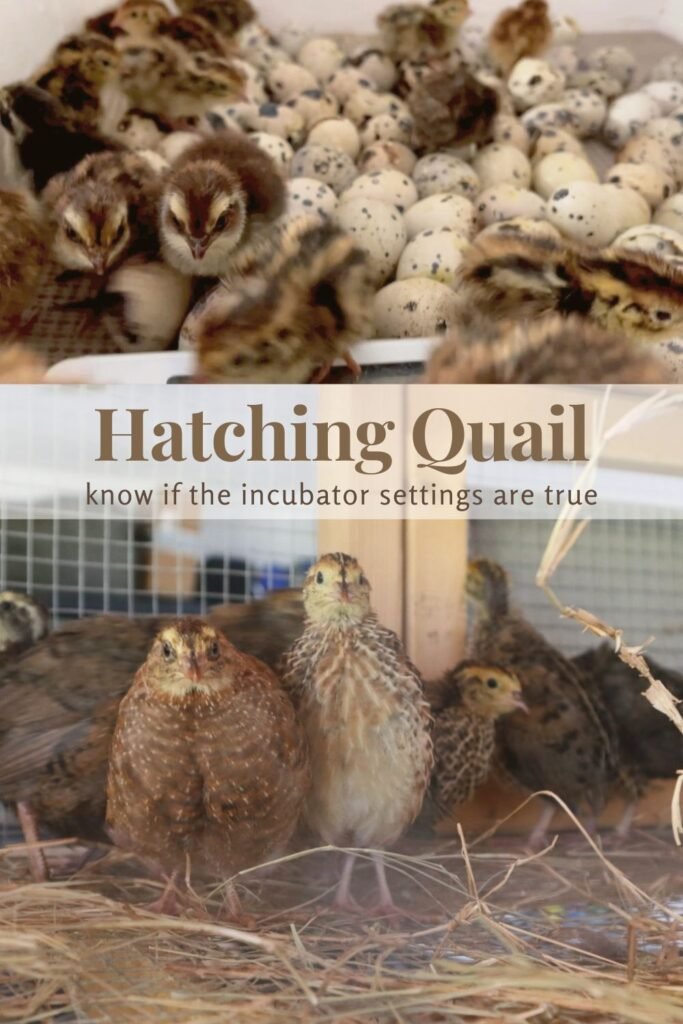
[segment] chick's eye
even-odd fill
[[[487,684],[488,688],[492,689],[497,688],[498,684],[496,679],[492,678],[488,678],[490,679],[487,679]]]
[[[115,233],[114,238],[115,243],[119,241],[123,238],[125,231],[126,227],[125,222],[121,222],[118,227]]]
[[[175,654],[173,648],[170,643],[164,642],[162,646],[162,652],[164,657],[168,660],[173,660]]]
[[[227,227],[229,223],[232,218],[232,210],[227,210],[217,218],[214,228],[215,231],[223,231]]]
[[[361,574],[359,578],[359,584],[363,586],[367,585],[368,581],[364,574]]]
[[[217,641],[213,641],[209,646],[208,651],[208,657],[213,660],[218,659],[220,651],[219,649],[219,645]]]
[[[316,575],[316,583],[321,584],[324,582],[324,577],[322,572],[318,571]]]
[[[67,224],[64,229],[65,233],[67,239],[73,242],[80,242],[80,237],[75,229],[69,224]]]

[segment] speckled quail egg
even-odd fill
[[[380,290],[375,296],[373,310],[376,336],[380,338],[398,338],[431,337],[445,333],[458,320],[459,304],[455,292],[445,284],[428,278],[418,277],[393,282]]]
[[[360,128],[365,125],[370,118],[386,112],[386,102],[382,95],[369,86],[359,88],[350,95],[343,107],[343,114]]]
[[[279,31],[277,38],[277,44],[289,54],[294,59],[310,34],[304,30],[289,24]]]
[[[659,103],[662,115],[666,117],[670,115],[677,107],[683,103],[683,83],[675,80],[656,80],[648,83],[642,87],[642,91],[653,98]]]
[[[606,120],[608,107],[605,98],[594,90],[583,88],[581,89],[567,89],[562,98],[562,102],[573,114],[575,122],[575,131],[579,138],[587,138],[599,135]]]
[[[255,130],[277,135],[287,140],[292,146],[296,147],[302,143],[305,136],[305,122],[300,114],[287,105],[272,103],[265,103],[260,106],[257,112],[250,120],[249,126]]]
[[[586,66],[604,71],[621,82],[623,89],[628,89],[634,78],[637,68],[637,62],[632,52],[624,46],[603,46],[597,48],[589,53],[586,59]]]
[[[650,121],[659,117],[660,111],[659,103],[650,96],[643,92],[636,92],[622,95],[615,100],[608,112],[603,131],[603,137],[608,144],[616,148],[624,145],[628,140],[639,132]]]
[[[342,64],[344,60],[344,53],[336,42],[330,38],[320,37],[307,40],[302,46],[297,55],[298,62],[310,71],[321,84],[326,82]]]
[[[621,82],[606,71],[593,68],[586,68],[580,64],[576,70],[567,76],[567,85],[571,88],[586,88],[599,94],[609,101],[621,95],[624,91]]]
[[[535,106],[558,101],[561,97],[565,87],[565,75],[560,71],[550,66],[546,61],[534,58],[523,58],[513,67],[507,82],[508,90],[513,99],[515,107],[518,111],[523,111]]]
[[[678,192],[664,201],[656,210],[653,219],[653,223],[669,228],[683,235],[683,192]]]
[[[284,102],[307,90],[318,89],[318,82],[314,75],[299,64],[291,62],[282,62],[275,65],[268,71],[267,80],[269,89],[277,101]]]
[[[514,146],[495,143],[482,147],[471,163],[479,179],[481,189],[486,189],[496,185],[505,183],[514,185],[520,188],[528,188],[531,183],[531,166],[527,157]]]
[[[348,155],[336,149],[318,144],[306,144],[294,155],[291,166],[292,177],[317,179],[324,182],[332,188],[338,195],[350,186],[356,177],[357,171],[354,163]]]
[[[561,72],[567,78],[577,71],[579,64],[579,59],[577,51],[573,45],[563,44],[564,45],[554,46],[546,55],[546,59],[551,68]]]
[[[492,127],[492,141],[495,143],[512,145],[528,157],[531,147],[531,140],[528,132],[520,120],[512,114],[499,114],[495,117]]]
[[[332,189],[322,181],[316,179],[299,177],[290,179],[286,184],[286,205],[285,218],[289,220],[303,214],[316,216],[324,220],[329,219],[335,212],[337,205],[337,197]]]
[[[256,132],[251,134],[251,140],[270,156],[276,166],[285,176],[289,175],[292,159],[294,155],[294,151],[290,144],[284,139],[278,136],[263,132]]]
[[[530,190],[503,183],[485,190],[476,199],[476,215],[480,229],[496,222],[520,218],[534,220],[542,220],[546,218],[546,204],[540,196]]]
[[[656,118],[643,128],[641,135],[659,141],[666,149],[669,155],[671,165],[678,183],[683,183],[683,127],[677,119],[669,117],[670,118]]]
[[[248,50],[243,50],[242,52],[247,61],[256,69],[258,73],[266,78],[273,67],[289,60],[289,55],[280,47],[266,43],[263,43]]]
[[[576,126],[573,116],[570,110],[560,102],[545,104],[530,108],[521,115],[522,122],[532,138],[542,131],[549,128],[562,128],[575,131]]]
[[[340,201],[334,218],[341,229],[351,234],[360,248],[367,253],[370,266],[370,273],[376,284],[380,285],[387,281],[394,271],[407,241],[407,234],[403,216],[395,206],[377,198],[370,198],[366,196],[358,196]]]
[[[357,68],[348,65],[344,65],[336,71],[325,84],[325,89],[334,96],[341,105],[345,104],[357,89],[365,87],[375,91],[375,84]]]
[[[360,134],[362,147],[367,147],[378,141],[396,141],[407,145],[412,141],[414,126],[413,117],[407,116],[398,117],[390,113],[383,113],[371,117],[362,128]]]
[[[667,173],[674,175],[674,161],[671,147],[657,139],[648,137],[644,135],[638,135],[629,140],[617,155],[617,163],[643,163],[652,164],[659,167]]]
[[[426,230],[450,227],[458,234],[471,238],[475,231],[475,213],[473,204],[465,197],[451,193],[441,193],[419,200],[406,212],[405,219],[408,236],[411,240],[418,234]]]
[[[398,76],[395,64],[388,56],[379,49],[360,46],[352,51],[347,59],[348,63],[359,71],[374,84],[377,89],[384,92],[390,91],[394,86]]]
[[[631,189],[607,184],[598,184],[591,182],[575,182],[556,191],[547,202],[548,220],[566,236],[581,243],[600,248],[608,245],[621,233],[631,227],[649,222],[651,215],[649,207],[643,197]]]
[[[429,277],[453,287],[456,281],[457,270],[463,258],[463,254],[470,244],[468,239],[449,228],[443,228],[438,230],[427,229],[408,242],[400,257],[396,273],[396,279],[401,280],[416,277]]]
[[[254,123],[259,115],[260,105],[252,102],[244,101],[228,105],[220,104],[208,111],[204,116],[206,121],[215,131],[219,131],[237,126],[239,130],[250,130],[254,128]]]
[[[494,222],[480,231],[474,240],[475,246],[479,237],[495,235],[503,237],[519,238],[546,239],[557,241],[561,240],[561,233],[546,220],[532,220],[520,217],[507,220]]]
[[[562,186],[575,182],[582,181],[599,182],[599,177],[593,166],[584,158],[573,153],[556,152],[548,155],[534,165],[533,185],[536,192],[546,200]]]
[[[418,193],[415,184],[409,177],[394,169],[383,169],[358,176],[342,195],[342,201],[353,198],[365,196],[393,204],[402,213],[409,209],[418,200]]]
[[[434,194],[450,192],[472,199],[481,191],[480,180],[475,170],[466,162],[446,152],[439,152],[422,157],[414,168],[413,177],[420,199]]]
[[[669,116],[676,119],[683,124],[683,104],[674,110],[673,110]]]
[[[262,45],[269,44],[272,42],[272,37],[268,30],[256,20],[252,20],[243,25],[235,34],[235,41],[239,46],[241,50],[245,52]]]
[[[654,81],[661,80],[672,80],[683,82],[683,54],[676,52],[667,55],[659,60],[654,66],[650,75],[650,79]]]
[[[335,98],[319,89],[312,89],[301,93],[287,101],[287,105],[301,115],[308,130],[320,121],[338,115],[338,105]]]
[[[683,236],[673,229],[657,224],[650,224],[636,227],[628,230],[616,238],[612,246],[617,249],[634,250],[644,252],[650,252],[671,263],[678,267],[683,267]]]
[[[657,206],[674,192],[675,186],[673,174],[660,167],[645,163],[619,163],[610,168],[605,180],[609,183],[628,187],[640,193],[652,208]]]
[[[309,144],[317,144],[329,146],[347,154],[354,161],[360,151],[360,138],[357,128],[349,119],[341,117],[333,117],[320,120],[310,129],[307,140]]]
[[[575,42],[579,38],[581,31],[579,25],[575,19],[566,15],[557,15],[551,17],[552,31],[552,37],[553,45],[562,45]]]
[[[540,133],[535,142],[532,153],[532,163],[534,164],[554,153],[571,153],[587,159],[585,148],[573,132],[558,128],[548,128]]]
[[[363,150],[358,160],[359,173],[369,173],[373,171],[393,168],[408,176],[412,175],[417,162],[417,156],[410,148],[399,142],[377,142]]]

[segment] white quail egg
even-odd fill
[[[255,130],[277,135],[285,139],[295,147],[301,144],[305,136],[305,124],[301,115],[290,107],[286,105],[271,103],[265,103],[260,106],[257,112],[250,120],[250,127]]]
[[[546,220],[532,220],[521,217],[517,217],[509,220],[496,221],[480,231],[474,241],[475,246],[480,237],[488,237],[492,235],[511,238],[530,238],[549,239],[555,241],[561,241],[561,233]]]
[[[575,182],[556,191],[548,201],[548,220],[566,236],[581,243],[600,248],[609,245],[617,236],[630,227],[649,222],[651,216],[649,207],[641,195],[628,188],[590,182]]]
[[[553,45],[563,45],[573,43],[579,38],[581,31],[577,21],[572,17],[565,15],[558,15],[551,18],[552,30],[552,37]]]
[[[652,138],[662,143],[668,151],[672,167],[678,183],[683,183],[683,125],[675,118],[656,118],[643,128],[642,135]]]
[[[242,51],[248,62],[256,69],[258,73],[266,78],[273,67],[284,62],[288,62],[289,56],[282,48],[267,43],[263,43],[248,50]]]
[[[513,115],[500,113],[494,118],[492,129],[492,142],[511,145],[520,150],[523,154],[528,156],[531,146],[531,139],[525,127],[519,119]]]
[[[480,227],[485,227],[495,222],[521,218],[533,220],[542,220],[546,218],[546,205],[543,199],[534,192],[504,183],[485,190],[476,198],[476,213]]]
[[[473,236],[475,229],[475,213],[473,204],[467,198],[451,193],[443,193],[430,196],[415,203],[406,213],[405,220],[409,239],[413,238],[422,231],[450,227],[455,232],[469,238]]]
[[[333,117],[320,120],[310,129],[307,140],[309,144],[317,144],[329,146],[345,153],[354,161],[360,150],[360,138],[357,128],[350,119],[341,117]]]
[[[377,89],[383,92],[389,92],[394,86],[397,79],[397,69],[392,59],[380,50],[364,47],[360,47],[353,51],[348,58],[349,63],[353,66],[372,82]]]
[[[659,60],[655,65],[651,73],[651,80],[655,81],[662,80],[674,80],[679,82],[683,82],[683,54],[676,52],[668,55]]]
[[[567,83],[570,88],[588,89],[597,93],[607,100],[612,100],[623,93],[623,88],[621,82],[606,71],[590,68],[586,68],[579,65],[578,69],[567,77]]]
[[[392,204],[402,213],[418,201],[418,193],[415,184],[409,177],[394,169],[383,169],[358,176],[341,196],[342,201],[353,198],[366,196]]]
[[[395,206],[377,198],[370,198],[365,195],[342,200],[337,208],[335,219],[340,228],[353,236],[355,243],[368,255],[371,277],[379,286],[387,281],[394,271],[407,241],[406,227],[403,216]]]
[[[417,156],[410,148],[399,142],[377,142],[363,150],[358,160],[358,168],[361,173],[367,173],[388,168],[394,168],[409,176],[412,174],[417,161]]]
[[[363,88],[374,90],[374,83],[357,68],[350,66],[343,66],[336,71],[325,84],[325,89],[334,96],[341,105],[346,103],[356,90]]]
[[[586,158],[585,149],[574,133],[560,128],[549,128],[539,134],[534,145],[532,157],[532,163],[536,163],[554,153],[571,153]]]
[[[683,102],[683,83],[675,80],[659,80],[652,81],[642,87],[642,91],[649,95],[658,102],[663,116],[668,116],[680,106]]]
[[[481,189],[486,189],[499,184],[512,184],[519,188],[528,188],[531,183],[532,172],[529,160],[520,150],[513,146],[494,143],[482,148],[474,158],[472,165],[479,179]]]
[[[574,118],[576,132],[579,138],[593,137],[600,134],[607,116],[608,105],[604,97],[594,90],[582,88],[583,89],[570,89],[565,92],[562,98],[562,102],[571,112]]]
[[[250,138],[261,149],[269,155],[278,169],[284,176],[288,176],[294,151],[290,144],[284,139],[279,136],[270,134],[265,132],[256,132],[251,134]]]
[[[334,213],[337,206],[337,198],[333,190],[323,182],[316,179],[299,177],[293,178],[286,183],[286,210],[285,215],[287,219],[302,215],[316,216],[323,220],[329,219]]]
[[[507,84],[509,93],[512,97],[517,110],[523,111],[535,106],[558,101],[561,97],[565,87],[565,75],[560,71],[551,67],[546,61],[534,58],[523,58],[514,66],[509,76]]]
[[[306,144],[293,157],[291,169],[292,176],[296,178],[310,178],[323,181],[339,194],[349,187],[356,177],[356,166],[348,155],[340,151],[327,146],[316,144]]]
[[[533,185],[536,192],[546,200],[562,186],[579,181],[586,181],[599,182],[599,177],[592,165],[584,158],[573,153],[556,152],[548,155],[534,165]]]
[[[336,99],[318,88],[306,91],[287,101],[287,105],[298,113],[303,118],[306,129],[309,129],[319,121],[333,117],[338,113],[338,105]]]
[[[246,51],[262,45],[270,44],[272,37],[266,28],[256,20],[251,20],[240,28],[235,35],[235,40],[241,50]]]
[[[395,141],[408,145],[411,141],[413,136],[414,124],[412,117],[408,116],[398,117],[390,113],[383,113],[371,117],[362,128],[360,135],[363,147],[367,147],[378,141]]]
[[[617,163],[648,163],[659,167],[666,173],[674,175],[674,161],[671,147],[657,139],[642,135],[638,135],[629,140],[619,153],[617,157]]]
[[[683,235],[673,229],[657,224],[649,224],[630,229],[619,236],[613,243],[614,248],[652,253],[664,260],[678,267],[683,268]]]
[[[413,177],[420,199],[434,194],[450,192],[474,199],[481,189],[480,180],[475,170],[466,162],[446,152],[440,152],[423,157],[417,163],[413,172]]]
[[[616,99],[610,108],[605,123],[603,133],[606,142],[615,148],[623,146],[628,140],[642,130],[649,121],[659,117],[660,111],[659,103],[642,91],[623,95]]]
[[[431,337],[444,333],[457,322],[459,305],[455,292],[445,284],[428,278],[419,277],[396,281],[382,288],[375,296],[373,308],[376,335],[380,338],[396,338]]]
[[[321,84],[327,81],[342,64],[344,60],[344,55],[338,44],[331,38],[320,37],[307,40],[302,46],[297,55],[298,62],[310,71]]]
[[[566,79],[577,71],[579,64],[579,58],[576,48],[572,45],[563,44],[553,47],[546,56],[546,60],[550,66],[564,75]]]
[[[318,88],[318,82],[314,75],[301,65],[291,62],[281,62],[269,69],[267,79],[269,88],[275,99],[280,102],[284,102],[307,90]]]
[[[470,244],[468,239],[449,228],[436,229],[428,229],[415,236],[406,246],[399,260],[396,275],[397,281],[415,277],[429,277],[453,287],[456,281],[457,270],[463,258],[463,254]]]
[[[571,131],[575,130],[576,126],[573,116],[570,110],[560,102],[544,104],[530,108],[522,114],[521,119],[526,129],[532,137],[544,130],[550,128],[563,128]]]
[[[670,197],[661,204],[655,212],[653,219],[654,223],[678,232],[679,234],[683,234],[683,192],[679,192]]]
[[[372,117],[385,112],[386,102],[382,95],[369,86],[356,89],[349,97],[343,106],[343,114],[361,128]]]
[[[640,193],[652,208],[657,206],[674,192],[675,186],[673,175],[662,168],[652,164],[642,163],[620,163],[613,166],[609,171],[605,180],[609,183],[628,187]]]
[[[592,51],[586,59],[586,63],[589,67],[608,72],[611,76],[619,80],[624,90],[631,85],[637,69],[637,60],[630,50],[622,46],[603,46]]]

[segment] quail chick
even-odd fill
[[[183,330],[184,340],[196,349],[199,376],[210,381],[259,381],[267,383],[307,383],[315,373],[317,381],[324,378],[337,357],[343,357],[356,376],[361,372],[348,349],[369,330],[368,311],[371,307],[371,292],[365,254],[354,245],[352,238],[331,225],[301,221],[285,231],[274,257],[230,287],[219,286],[191,314]]]
[[[527,711],[520,682],[514,675],[497,665],[464,660],[441,681],[442,699],[438,710],[432,705],[434,716],[433,738],[434,746],[434,766],[430,791],[430,796],[440,816],[448,816],[459,805],[469,800],[488,777],[495,748],[496,721],[502,716],[517,711]]]
[[[41,639],[48,633],[49,619],[46,609],[27,595],[10,591],[0,592],[0,664],[4,664]]]
[[[249,259],[267,237],[284,206],[285,191],[283,181],[270,157],[239,132],[226,131],[219,136],[203,139],[184,151],[172,166],[165,185],[161,203],[161,239],[164,258],[180,272],[193,277],[228,277],[239,260]]]
[[[153,0],[128,0],[119,7],[112,25],[128,38],[142,40],[160,37],[173,44],[181,54],[189,55],[193,53],[208,56],[227,56],[229,49],[228,45],[206,20],[198,16],[173,16],[166,6]]]
[[[153,253],[158,249],[157,220],[165,162],[155,154],[127,152],[106,152],[88,157],[67,174],[53,178],[42,195],[51,228],[53,253],[57,261],[64,267],[101,276],[106,275],[126,257],[139,253]]]
[[[500,97],[495,89],[481,81],[465,68],[443,65],[427,69],[415,79],[413,84],[408,86],[406,100],[415,121],[415,144],[424,153],[430,153],[452,146],[486,142],[491,138],[494,119],[499,111]]]
[[[109,746],[120,701],[146,657],[157,633],[167,623],[157,618],[130,619],[112,615],[70,622],[28,649],[9,666],[0,663],[0,802],[23,805],[29,830],[38,822],[56,836],[104,842],[105,793]],[[207,615],[208,622],[230,635],[244,652],[265,661],[272,669],[303,630],[303,608],[300,592],[291,590],[269,593],[263,600],[241,605],[218,606]],[[44,866],[34,865],[37,877],[44,876]]]
[[[249,0],[177,0],[177,6],[182,14],[201,17],[226,39],[230,39],[244,26],[254,20],[256,13]]]
[[[433,760],[429,710],[419,674],[407,656],[397,635],[379,623],[370,603],[370,585],[357,561],[346,554],[326,554],[308,571],[303,590],[306,621],[304,632],[283,660],[283,680],[293,698],[308,741],[313,779],[305,808],[307,823],[325,844],[383,848],[394,843],[417,816],[428,784]],[[350,854],[346,859],[334,902],[341,907],[353,906],[350,888],[354,859]],[[395,911],[385,874],[383,857],[374,856],[382,910]]]
[[[607,332],[580,316],[563,317],[553,315],[519,323],[512,321],[497,321],[481,316],[467,319],[451,330],[430,357],[423,382],[437,384],[559,383],[576,384],[618,383],[641,384],[666,383],[672,379],[672,371],[658,355],[631,342],[620,332]]]
[[[112,27],[122,34],[132,38],[145,39],[150,38],[159,32],[160,27],[172,16],[168,7],[160,0],[124,0],[117,9],[112,19]]]
[[[34,190],[40,194],[52,177],[70,170],[86,156],[112,148],[114,144],[99,133],[82,129],[68,111],[52,96],[35,86],[19,83],[0,90],[0,122],[13,138],[19,162],[24,171],[30,176]]]
[[[111,748],[107,788],[107,824],[115,843],[158,865],[172,883],[179,874],[223,881],[238,872],[257,865],[283,852],[296,826],[310,779],[305,743],[290,700],[273,672],[265,664],[237,650],[223,634],[201,620],[186,619],[161,629],[145,662],[120,705]],[[234,917],[241,912],[233,889],[227,907]],[[162,899],[158,908],[169,912],[168,899]]]
[[[22,314],[33,298],[41,273],[46,251],[45,231],[39,205],[30,193],[0,190],[0,343],[3,334],[12,331],[21,332]]]
[[[669,721],[644,698],[643,694],[648,685],[647,681],[618,657],[609,643],[605,643],[574,658],[574,663],[583,675],[590,692],[597,692],[607,707],[616,725],[621,757],[630,767],[637,781],[637,793],[627,792],[628,801],[623,815],[616,829],[617,837],[622,840],[627,839],[637,805],[636,797],[644,793],[649,780],[674,778],[683,765],[683,736],[673,723]],[[648,657],[647,661],[653,676],[661,681],[677,700],[683,700],[683,674],[665,667]]]
[[[488,39],[488,50],[493,63],[506,77],[515,64],[524,57],[536,57],[551,45],[553,30],[547,0],[524,0],[518,6],[504,9],[493,24]]]
[[[112,102],[117,82],[118,56],[110,41],[103,37],[100,46],[87,46],[80,54],[72,44],[66,50],[66,59],[53,59],[31,79],[30,83],[45,91],[56,99],[67,110],[76,126],[82,130],[99,131],[106,125],[109,115],[108,104]]]
[[[377,22],[385,52],[396,62],[408,61],[427,62],[450,55],[455,48],[460,28],[471,12],[468,0],[431,0],[429,4],[415,3],[402,3],[389,6],[378,15]]]
[[[598,696],[587,692],[576,666],[543,638],[521,615],[510,609],[507,575],[501,566],[485,559],[477,559],[469,564],[466,582],[467,597],[475,606],[475,625],[471,646],[473,658],[496,662],[523,680],[525,701],[529,713],[516,712],[499,719],[497,733],[503,766],[518,783],[528,790],[550,790],[560,797],[575,813],[584,805],[596,816],[602,808],[610,786],[620,775],[615,726]],[[548,801],[530,837],[530,844],[533,849],[543,848],[555,810],[555,804]]]

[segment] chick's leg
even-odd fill
[[[638,805],[638,800],[633,800],[628,803],[615,829],[615,840],[619,843],[625,842],[629,838],[631,829]]]
[[[358,911],[358,906],[351,894],[351,880],[355,863],[355,856],[352,854],[347,854],[344,861],[340,878],[333,903],[333,907],[347,911]]]
[[[376,909],[380,912],[384,912],[390,914],[397,914],[399,911],[394,902],[386,876],[386,868],[383,854],[379,852],[373,852],[373,857],[380,899],[379,905]]]
[[[160,897],[143,908],[149,912],[171,916],[179,916],[181,909],[176,886],[178,876],[178,872],[176,871],[167,877],[165,887]]]
[[[531,850],[536,852],[544,848],[548,843],[548,829],[551,824],[555,814],[555,806],[550,803],[545,803],[538,820],[529,837],[528,844]]]
[[[40,841],[36,818],[29,804],[22,801],[16,804],[17,815],[25,841],[29,848],[28,851],[31,874],[34,882],[43,883],[49,881],[49,874],[46,860],[42,849],[39,845]]]

